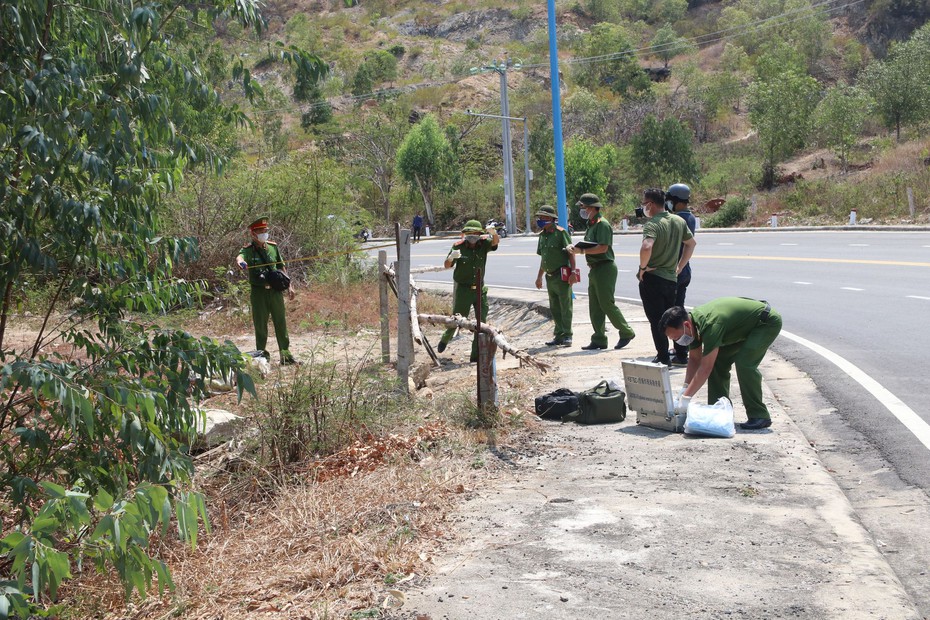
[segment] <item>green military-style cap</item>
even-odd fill
[[[248,227],[251,231],[259,228],[268,228],[268,216],[262,216],[251,223]]]
[[[550,217],[557,220],[557,213],[555,208],[549,205],[541,205],[536,212],[536,216]]]
[[[578,206],[594,207],[601,208],[602,206],[598,196],[592,193],[586,193],[581,196],[576,204]]]
[[[478,220],[468,220],[465,224],[462,230],[464,233],[475,232],[483,232],[484,230],[481,224]]]

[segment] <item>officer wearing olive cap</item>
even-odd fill
[[[285,365],[297,363],[289,351],[289,340],[283,295],[283,291],[274,290],[265,277],[268,271],[277,269],[285,272],[285,264],[277,245],[268,239],[268,217],[262,217],[257,219],[248,226],[251,241],[241,249],[236,259],[239,269],[248,272],[250,287],[250,301],[257,349],[266,359],[270,356],[266,348],[268,336],[268,320],[270,315],[274,327],[281,363]],[[294,291],[292,287],[288,291],[290,299],[294,297]]]
[[[536,213],[538,227],[540,231],[537,248],[537,253],[541,258],[536,284],[537,289],[541,289],[544,275],[550,304],[550,310],[554,323],[554,339],[546,343],[547,346],[572,346],[572,319],[573,307],[571,286],[575,281],[575,256],[565,250],[571,243],[570,235],[566,230],[556,224],[557,214],[554,207],[543,204]],[[568,279],[563,279],[562,268],[570,268]]]
[[[444,262],[446,269],[455,267],[453,274],[453,313],[467,318],[471,309],[479,300],[477,287],[477,270],[481,270],[482,274],[486,274],[485,267],[488,253],[497,250],[500,238],[493,226],[488,226],[485,234],[481,234],[485,231],[478,220],[468,220],[462,230],[462,238],[454,243]],[[440,340],[437,350],[443,352],[454,335],[457,328],[452,327],[446,330]],[[480,298],[482,318],[486,319],[489,309],[486,286],[481,287]],[[478,357],[477,332],[472,343],[470,360],[476,362]]]
[[[612,247],[612,229],[608,221],[602,217],[600,211],[602,206],[596,194],[587,193],[582,195],[576,204],[580,207],[580,216],[587,221],[587,230],[583,240],[596,243],[596,247],[585,249],[572,246],[569,252],[585,255],[589,270],[589,315],[594,331],[590,344],[580,348],[587,350],[606,349],[608,344],[605,319],[609,319],[612,325],[618,329],[620,338],[614,349],[622,349],[635,337],[635,333],[626,321],[614,299],[617,270]]]

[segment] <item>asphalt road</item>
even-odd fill
[[[930,232],[866,231],[784,231],[698,232],[698,246],[692,261],[693,276],[686,303],[694,306],[720,296],[733,295],[767,299],[784,317],[784,331],[774,350],[811,375],[821,391],[851,428],[863,433],[906,481],[930,492],[930,426],[930,365],[925,357],[930,345]],[[503,239],[500,248],[489,260],[486,281],[491,285],[533,289],[538,267],[535,236]],[[614,235],[614,248],[620,273],[616,290],[618,299],[639,303],[636,275],[641,235],[632,233]],[[440,265],[451,244],[451,240],[428,241],[413,246],[412,266]],[[451,281],[451,271],[419,275],[420,280]],[[581,294],[587,290],[586,275],[575,290]]]

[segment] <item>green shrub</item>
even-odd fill
[[[409,399],[397,389],[396,377],[366,356],[355,362],[348,358],[340,360],[337,351],[319,348],[297,368],[289,381],[280,383],[261,403],[256,417],[259,431],[258,439],[262,463],[282,467],[311,458],[332,454],[347,446],[362,433],[378,433],[395,426],[409,408]]]
[[[729,200],[714,214],[702,220],[701,227],[710,228],[725,228],[732,227],[743,221],[746,217],[750,203],[746,198],[738,197]]]

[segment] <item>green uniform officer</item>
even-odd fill
[[[541,257],[539,271],[535,284],[539,290],[542,286],[544,276],[550,305],[550,310],[554,323],[554,339],[546,343],[547,346],[572,346],[572,319],[573,307],[571,286],[575,281],[575,257],[566,249],[572,244],[568,231],[556,225],[557,215],[554,206],[542,205],[537,212],[537,226],[540,230],[537,248],[537,254]],[[568,279],[562,279],[562,267],[570,268]]]
[[[267,271],[274,269],[285,270],[285,264],[276,244],[268,240],[268,218],[261,217],[248,226],[252,241],[240,250],[236,260],[240,269],[247,270],[251,289],[250,300],[255,336],[256,347],[267,360],[269,354],[265,347],[268,339],[268,320],[270,315],[274,327],[281,363],[286,365],[297,363],[289,351],[289,338],[287,330],[283,291],[274,290],[264,277]],[[292,287],[288,291],[290,298],[295,297]]]
[[[588,227],[584,239],[598,245],[587,249],[572,247],[571,253],[585,255],[589,269],[589,315],[594,331],[589,345],[580,347],[585,350],[606,349],[608,344],[605,319],[609,319],[612,325],[618,329],[620,338],[614,349],[622,349],[635,337],[635,333],[629,325],[615,302],[615,287],[618,273],[612,247],[613,231],[608,221],[601,216],[600,211],[602,206],[596,194],[587,193],[582,195],[576,204],[580,207],[581,217],[587,220]]]
[[[481,234],[484,230],[478,220],[469,220],[462,229],[462,239],[454,243],[444,263],[445,268],[455,267],[453,274],[453,313],[467,318],[471,309],[480,300],[476,286],[477,270],[481,270],[482,274],[486,274],[485,267],[488,253],[497,250],[500,238],[492,225],[487,228],[487,234]],[[455,327],[446,330],[441,338],[437,348],[439,352],[443,352],[455,334]],[[483,285],[480,296],[482,320],[486,320],[489,309],[487,298],[487,287]],[[476,362],[478,357],[477,332],[473,339],[470,360]]]
[[[722,297],[696,307],[689,314],[682,306],[674,306],[663,314],[659,324],[667,336],[681,345],[689,347],[689,356],[684,388],[675,406],[677,412],[685,412],[690,399],[706,382],[708,387],[708,401],[713,404],[721,397],[729,397],[731,367],[735,366],[737,377],[748,420],[740,426],[746,430],[758,430],[771,426],[771,416],[763,400],[760,371],[758,367],[768,349],[782,329],[782,318],[767,302],[738,297]]]

